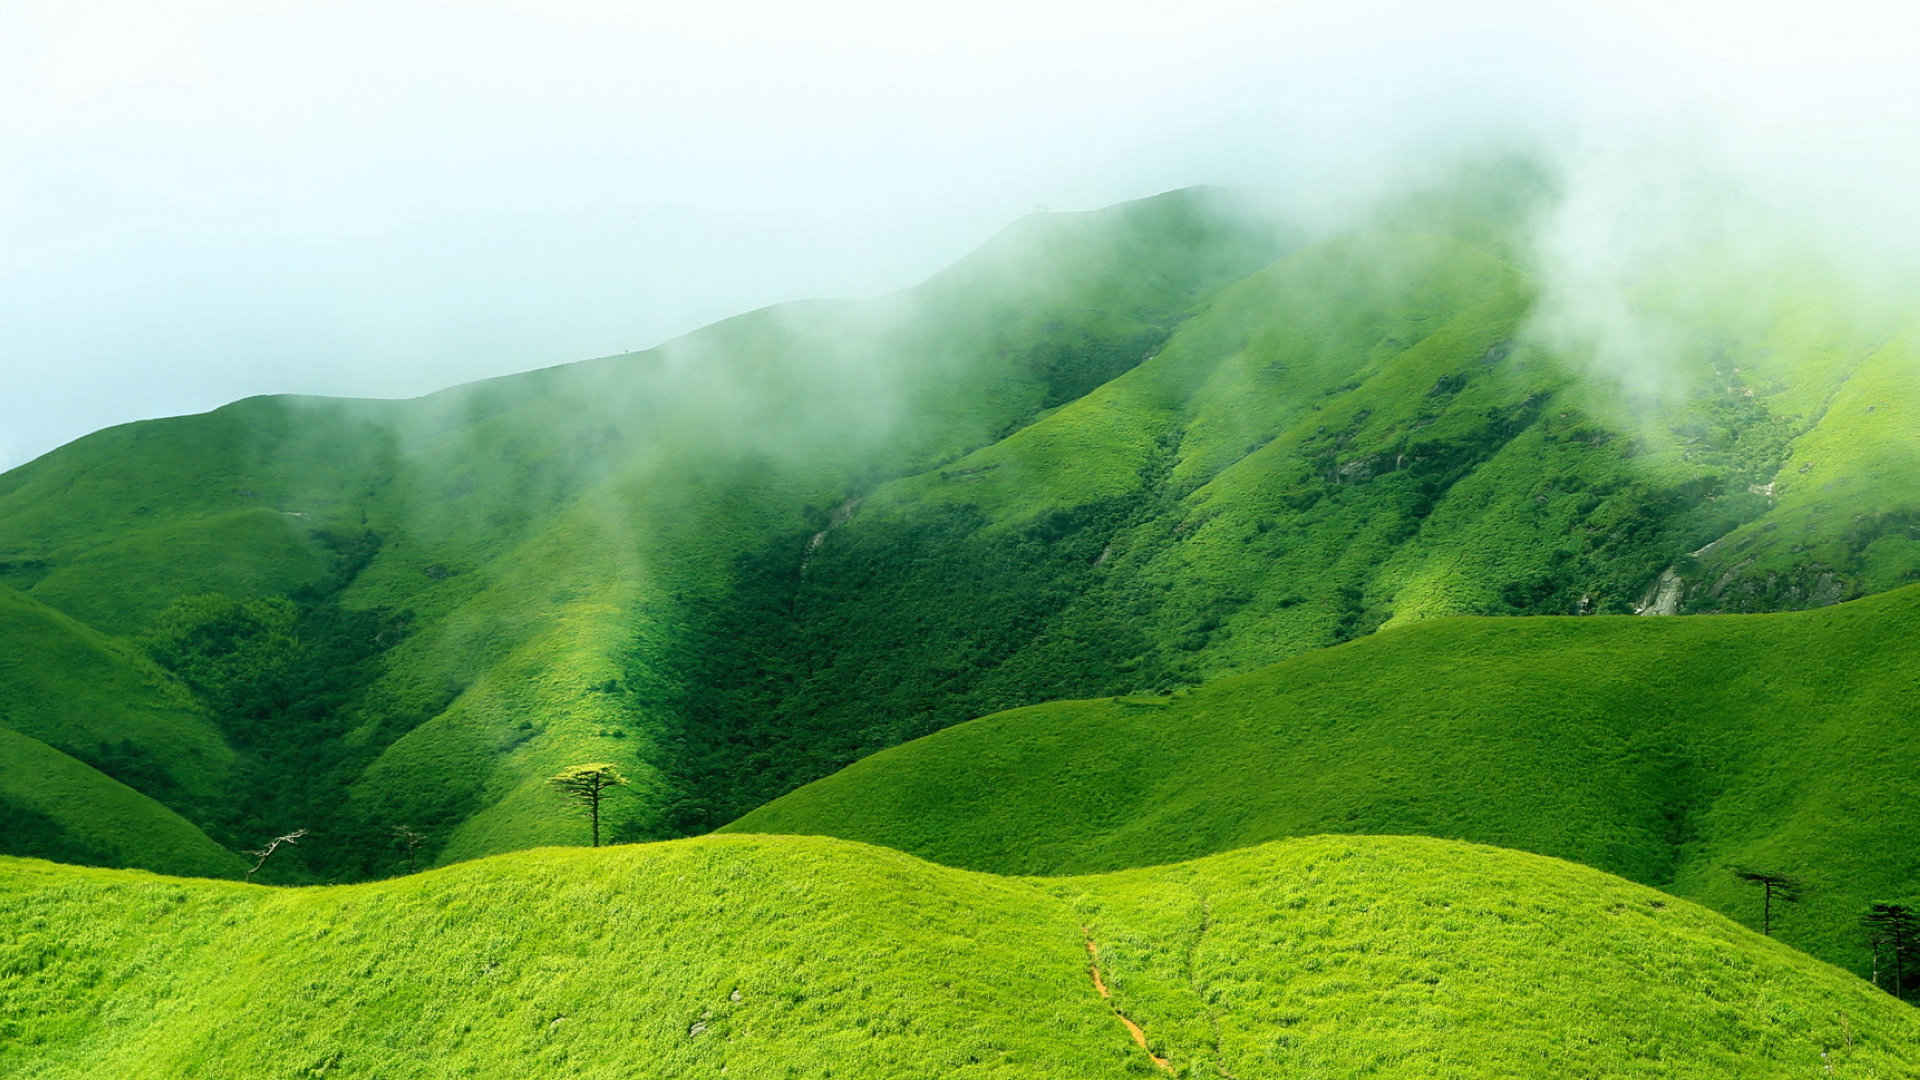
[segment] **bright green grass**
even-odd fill
[[[1776,914],[1778,937],[1834,962],[1865,970],[1857,919],[1870,900],[1920,892],[1920,853],[1912,844],[1911,784],[1920,771],[1915,695],[1920,683],[1920,587],[1813,612],[1752,616],[1431,621],[1301,657],[1171,697],[1060,702],[987,717],[881,753],[748,814],[728,829],[749,832],[822,833],[891,846],[948,864],[1012,873],[1071,873],[1167,862],[1287,836],[1321,833],[1419,833],[1492,843],[1572,859],[1688,897],[1757,926],[1760,898],[1727,873],[1729,863],[1778,870],[1807,881],[1805,901]]]
[[[0,1068],[5,1077],[577,1076],[892,1077],[911,1076],[1090,1077],[1159,1075],[1112,1010],[1131,1017],[1178,1076],[1673,1077],[1905,1076],[1920,1018],[1863,982],[1689,904],[1579,866],[1497,849],[1423,839],[1325,838],[1283,842],[1176,866],[1084,878],[1020,880],[944,868],[881,849],[810,837],[719,837],[589,852],[540,849],[371,885],[277,891],[0,859],[0,917],[20,931],[0,945]],[[1112,1001],[1097,996],[1087,966],[1090,939]]]

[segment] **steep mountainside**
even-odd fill
[[[152,658],[221,741],[206,777],[177,778],[159,737],[115,740],[115,774],[235,848],[302,825],[315,834],[277,873],[348,879],[398,870],[397,825],[423,831],[441,862],[569,838],[542,778],[580,760],[617,761],[637,782],[612,810],[611,835],[627,840],[703,831],[872,752],[977,715],[1052,699],[1174,689],[1435,615],[1785,609],[1821,605],[1920,578],[1920,393],[1911,316],[1868,311],[1817,280],[1687,295],[1664,387],[1643,394],[1535,326],[1539,285],[1527,271],[1525,224],[1555,197],[1549,180],[1510,162],[1405,200],[1360,225],[1310,239],[1272,226],[1217,191],[1179,192],[1090,214],[1035,216],[916,290],[876,301],[790,305],[728,320],[661,349],[494,380],[405,403],[254,398],[208,414],[111,428],[0,477],[0,582],[131,656]],[[217,807],[160,787],[155,778],[227,794]],[[52,656],[49,677],[77,684],[86,672]]]
[[[0,586],[0,725],[44,742],[129,784],[148,789],[156,796],[205,809],[218,803],[236,768],[235,755],[187,688],[137,648],[109,636],[5,586]]]
[[[1762,898],[1730,873],[1733,865],[1785,873],[1805,882],[1802,902],[1774,912],[1777,937],[1865,975],[1871,963],[1858,922],[1870,902],[1920,893],[1912,781],[1920,772],[1920,586],[1817,611],[1755,616],[1644,618],[1442,619],[1394,630],[1175,695],[1051,703],[979,719],[876,755],[746,815],[730,831],[826,834],[890,846],[948,864],[1005,873],[1079,873],[1164,863],[1283,837],[1322,833],[1423,834],[1498,844],[1578,861],[1689,898],[1758,928]]]
[[[1449,614],[1576,614],[1809,607],[1920,580],[1920,440],[1920,358],[1907,343],[1882,344],[1810,301],[1735,340],[1704,324],[1699,352],[1674,358],[1677,389],[1628,409],[1585,362],[1531,345],[1529,281],[1467,220],[1450,233],[1377,231],[1314,244],[1221,291],[1150,360],[1024,429],[945,467],[882,485],[816,541],[795,534],[741,564],[731,602],[708,620],[694,676],[685,772],[709,803],[700,825],[747,810],[827,766],[979,714],[1047,699],[1170,689],[1361,636],[1378,627]]]
[[[678,609],[722,592],[733,558],[787,532],[815,527],[850,490],[984,444],[1140,360],[1205,292],[1270,260],[1284,240],[1219,194],[1194,190],[1092,214],[1035,217],[914,291],[877,301],[791,305],[736,318],[653,352],[534,372],[403,403],[256,398],[207,414],[105,430],[0,477],[0,582],[166,662],[248,768],[232,814],[194,817],[237,846],[305,823],[316,837],[300,854],[326,874],[384,872],[398,864],[387,831],[401,823],[425,831],[453,857],[561,838],[568,826],[554,819],[540,779],[581,758],[621,760],[642,783],[617,827],[626,836],[657,832],[672,780],[659,775],[677,687],[627,669],[680,644]],[[166,747],[133,738],[134,768],[164,773]],[[56,677],[82,683],[89,672],[76,665]]]
[[[514,1075],[808,1077],[1380,1076],[1427,1079],[1501,1076],[1684,1077],[1910,1076],[1920,1017],[1883,992],[1709,912],[1587,868],[1529,855],[1433,840],[1324,838],[1283,842],[1181,865],[1084,878],[1016,880],[940,867],[891,851],[824,839],[716,837],[601,851],[526,851],[372,885],[282,890],[0,859],[0,920],[19,931],[0,942],[0,1075],[8,1078]]]

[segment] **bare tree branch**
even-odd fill
[[[263,849],[247,851],[243,854],[258,856],[258,861],[246,873],[246,880],[250,879],[281,844],[296,845],[299,840],[308,834],[308,829],[302,828],[290,833],[279,836],[270,841]]]

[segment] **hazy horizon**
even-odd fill
[[[1088,209],[1198,183],[1274,189],[1308,222],[1329,221],[1472,145],[1513,141],[1551,155],[1565,180],[1564,206],[1540,236],[1544,327],[1638,381],[1657,382],[1658,336],[1624,300],[1631,279],[1709,235],[1752,262],[1808,252],[1865,278],[1914,267],[1916,233],[1905,196],[1919,172],[1920,81],[1911,69],[1920,15],[1864,2],[1806,10],[1726,3],[1598,5],[1550,10],[1489,1],[1438,13],[1387,3],[1304,5],[989,4],[961,17],[843,1],[800,11],[765,3],[723,3],[663,14],[598,3],[467,5],[454,17],[423,6],[204,3],[154,10],[139,5],[31,3],[0,19],[11,76],[0,106],[1,311],[11,332],[0,360],[0,470],[111,423],[208,409],[259,392],[408,397],[470,380],[652,346],[718,318],[789,299],[884,293],[914,284],[1033,208]]]

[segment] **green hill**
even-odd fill
[[[1920,412],[1913,339],[1893,339],[1833,291],[1754,288],[1737,301],[1703,275],[1687,330],[1698,338],[1673,358],[1674,391],[1643,401],[1619,396],[1582,356],[1548,353],[1529,330],[1535,299],[1510,232],[1472,208],[1446,204],[1307,245],[1217,293],[1142,364],[1026,427],[947,466],[880,485],[814,538],[797,533],[741,561],[730,593],[698,621],[677,742],[691,825],[715,825],[841,763],[971,717],[1040,701],[1178,688],[1361,636],[1379,627],[1452,614],[1534,615],[1807,608],[1920,580],[1920,445],[1904,435]]]
[[[207,809],[218,802],[235,768],[235,755],[186,687],[154,663],[142,650],[112,638],[17,591],[0,584],[0,725],[51,745],[161,799]]]
[[[244,864],[175,810],[219,819],[236,772],[236,756],[185,687],[137,650],[0,584],[0,839],[0,846],[13,853],[201,876],[238,876]]]
[[[1761,897],[1730,874],[1733,865],[1786,872],[1807,882],[1803,902],[1775,913],[1777,937],[1863,974],[1869,961],[1857,924],[1870,901],[1920,893],[1911,785],[1920,772],[1920,587],[1816,611],[1773,615],[1658,618],[1441,619],[1393,630],[1171,696],[1057,702],[982,718],[881,753],[745,815],[730,831],[826,834],[898,848],[942,863],[1004,873],[1080,873],[1170,862],[1284,837],[1321,833],[1424,834],[1501,845],[1577,861],[1689,898],[1758,927]]]
[[[210,877],[239,877],[248,865],[238,856],[214,843],[206,834],[162,804],[39,741],[0,726],[0,833],[10,851],[65,860],[150,869],[174,874]]]
[[[916,289],[870,301],[791,304],[727,320],[659,349],[497,379],[402,403],[270,398],[94,434],[0,477],[0,583],[161,665],[234,755],[232,770],[174,783],[227,793],[217,807],[128,778],[232,848],[305,825],[314,838],[273,871],[286,880],[359,879],[398,870],[395,826],[424,831],[442,862],[562,840],[542,778],[577,761],[617,761],[637,782],[609,827],[623,841],[702,832],[875,751],[983,714],[1044,701],[1181,688],[1436,615],[1803,608],[1920,579],[1913,317],[1870,309],[1819,275],[1732,282],[1705,260],[1649,286],[1647,304],[1676,341],[1667,391],[1646,401],[1622,392],[1589,357],[1534,332],[1538,287],[1526,268],[1525,222],[1555,196],[1550,176],[1505,161],[1445,182],[1333,234],[1279,228],[1225,192],[1189,190],[1087,214],[1036,215]],[[76,686],[86,670],[49,651],[55,682]],[[129,732],[130,755],[165,738]]]
[[[1325,838],[1284,842],[1171,867],[1081,878],[1020,880],[943,868],[891,851],[817,838],[723,837],[612,849],[528,851],[372,885],[280,890],[0,859],[0,917],[19,930],[0,943],[0,1075],[11,1078],[511,1075],[1104,1077],[1161,1075],[1149,1053],[1182,1076],[1634,1077],[1908,1076],[1920,1018],[1867,984],[1684,902],[1591,870],[1535,856],[1432,840]]]

